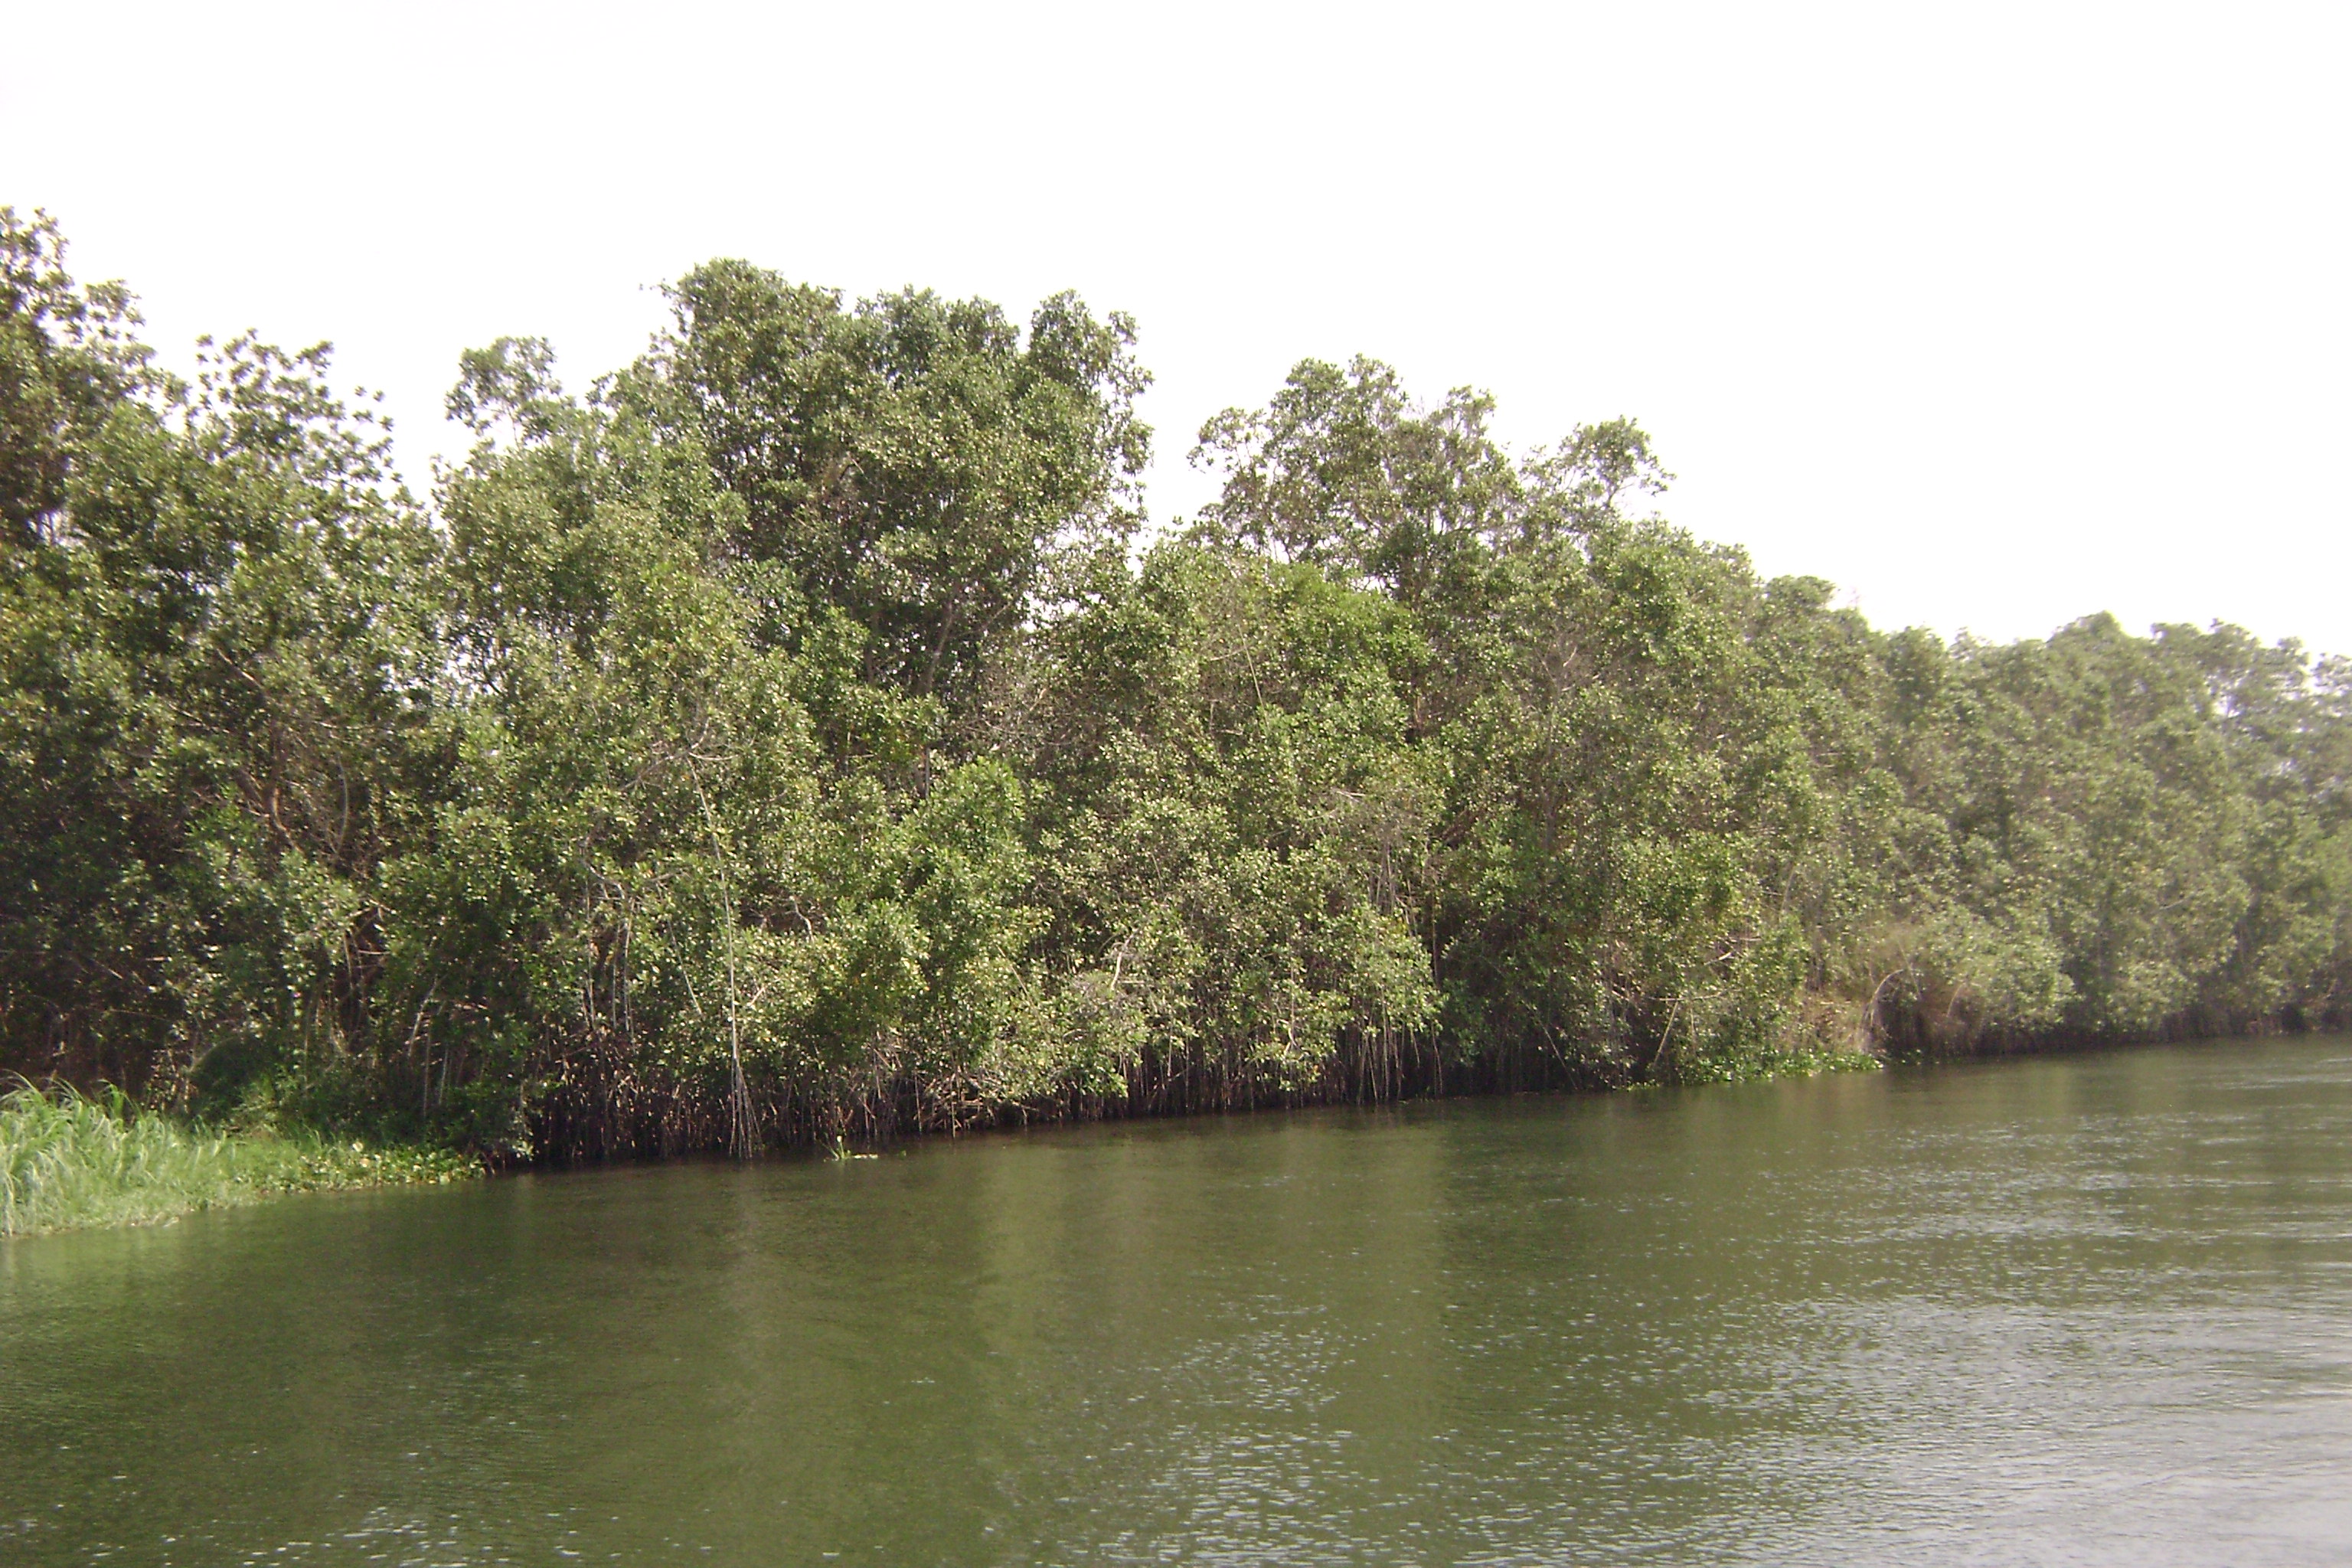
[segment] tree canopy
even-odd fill
[[[2352,978],[2352,668],[2221,625],[2132,634],[2103,615],[2009,646],[1874,628],[1815,578],[1772,579],[1654,515],[1672,479],[1633,420],[1595,422],[1534,453],[1502,446],[1483,394],[1420,402],[1380,363],[1301,363],[1265,405],[1211,419],[1194,454],[1223,483],[1196,518],[1144,528],[1134,325],[1062,294],[1029,316],[916,290],[861,301],[722,259],[673,286],[674,321],[634,364],[572,394],[543,342],[509,339],[465,355],[448,406],[477,443],[421,502],[401,485],[373,405],[334,392],[326,351],[205,343],[193,381],[159,370],[123,289],[75,283],[53,223],[0,211],[0,1065],[224,1115],[246,1109],[551,1158],[1051,1117],[1519,1086],[1706,1080],[1873,1053],[2315,1025],[2345,1016]]]

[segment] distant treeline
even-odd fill
[[[466,355],[448,407],[479,439],[421,502],[394,479],[382,426],[328,389],[324,352],[207,343],[192,383],[154,363],[122,289],[72,282],[53,225],[7,213],[0,239],[0,1066],[217,1115],[236,1110],[554,1158],[1049,1117],[1510,1087],[1726,1079],[1836,1056],[2308,1026],[2341,1017],[2352,988],[2352,670],[2223,626],[2132,636],[2104,616],[2012,646],[1874,630],[1814,578],[1771,579],[1650,515],[1667,478],[1632,421],[1596,423],[1533,455],[1504,449],[1476,394],[1416,403],[1382,364],[1302,363],[1264,408],[1220,415],[1199,436],[1222,498],[1172,530],[1139,524],[1146,445],[1131,323],[1057,296],[1020,326],[993,304],[909,291],[859,302],[728,260],[677,282],[674,324],[627,370],[566,394],[542,342],[508,340]]]

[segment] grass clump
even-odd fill
[[[151,1223],[203,1209],[253,1202],[278,1194],[457,1179],[476,1173],[476,1164],[454,1152],[365,1144],[302,1135],[215,1133],[133,1106],[120,1096],[100,1100],[66,1087],[46,1091],[28,1085],[0,1098],[0,1237],[87,1226]]]

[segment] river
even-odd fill
[[[650,1165],[282,1202],[154,1228],[0,1241],[0,1563],[2301,1563],[2352,1560],[2352,1041],[2305,1038],[2151,1048],[1612,1097],[1543,1097],[1121,1125],[917,1142],[873,1159]]]

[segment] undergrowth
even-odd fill
[[[214,1132],[137,1108],[119,1096],[102,1100],[63,1088],[48,1090],[27,1085],[0,1099],[0,1237],[85,1226],[152,1223],[194,1211],[248,1203],[278,1194],[462,1179],[479,1168],[466,1157],[448,1151],[377,1146],[297,1132]]]

